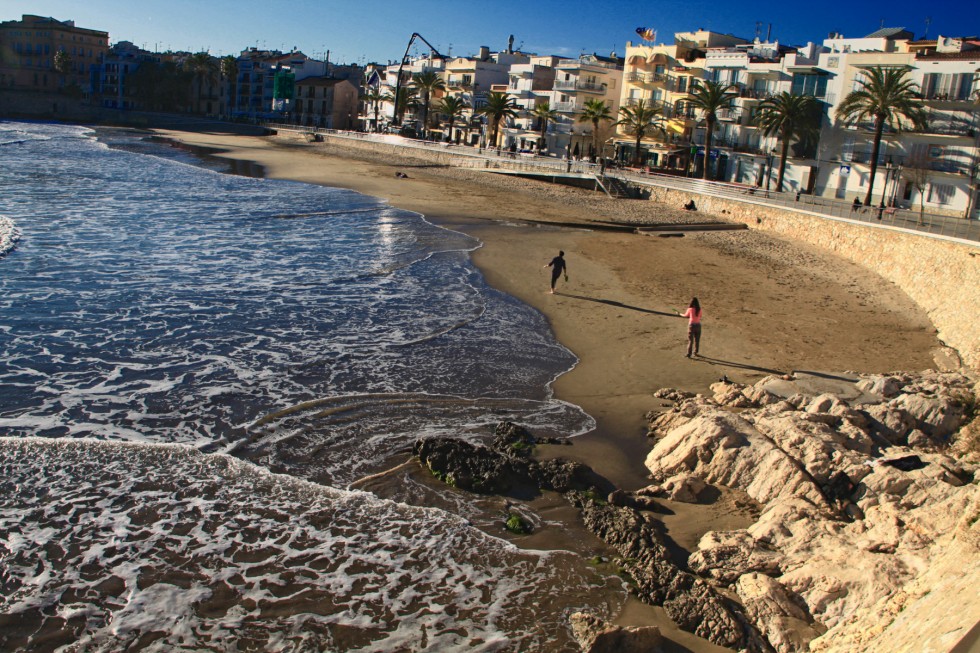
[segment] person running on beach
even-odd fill
[[[697,297],[694,297],[686,311],[682,314],[678,312],[678,315],[689,318],[688,335],[688,344],[686,357],[691,358],[693,349],[693,355],[697,357],[699,350],[701,328],[702,310]]]
[[[560,251],[558,256],[553,259],[542,267],[552,267],[551,288],[550,293],[554,294],[555,290],[555,286],[560,276],[564,275],[565,282],[567,283],[568,279],[566,262],[563,257],[564,255],[564,251]]]

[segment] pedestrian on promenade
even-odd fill
[[[686,311],[682,314],[678,312],[681,317],[686,317],[689,319],[688,330],[688,343],[686,357],[691,358],[693,351],[693,356],[697,356],[699,352],[699,348],[701,333],[702,310],[698,298],[693,297]]]
[[[550,293],[554,295],[556,283],[560,276],[564,275],[565,282],[567,283],[568,279],[566,262],[564,258],[564,251],[560,251],[558,255],[542,267],[552,267],[551,288]]]

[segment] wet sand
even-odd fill
[[[594,219],[639,224],[691,219],[691,214],[648,201],[610,199],[603,194],[478,171],[435,166],[417,159],[370,156],[326,143],[310,144],[282,138],[158,130],[159,135],[217,151],[216,156],[261,164],[267,177],[344,187],[388,200],[394,206],[423,213],[432,222],[476,236],[485,244],[472,257],[491,285],[543,311],[559,340],[581,360],[575,369],[555,381],[556,397],[580,405],[598,421],[596,431],[576,439],[573,447],[546,447],[543,455],[558,455],[583,461],[617,486],[632,490],[648,484],[643,461],[649,449],[645,413],[667,405],[652,394],[663,386],[702,393],[723,376],[748,384],[770,373],[919,370],[934,366],[932,354],[940,345],[926,314],[892,283],[833,254],[752,230],[688,233],[681,239],[587,229]],[[738,513],[736,501],[705,507],[674,504],[675,513],[665,520],[675,541],[690,548],[706,530],[745,526],[749,515]],[[686,321],[676,316],[696,295],[705,309],[700,358],[686,359]],[[542,268],[560,250],[565,250],[570,282],[560,281],[557,294],[548,294],[550,271]],[[626,610],[619,620],[625,623],[662,622],[648,605]],[[547,224],[581,222],[582,229]],[[698,221],[718,219],[697,213]]]

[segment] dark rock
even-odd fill
[[[635,510],[648,511],[663,513],[667,511],[651,496],[635,494],[620,489],[616,489],[608,495],[607,502],[614,506],[631,508]]]
[[[670,617],[683,629],[696,634],[718,645],[755,651],[768,651],[767,644],[747,621],[736,603],[716,592],[710,585],[681,569],[672,562],[663,525],[631,509],[598,503],[582,494],[571,493],[568,497],[580,510],[586,527],[617,550],[623,558],[619,564],[632,581],[630,589],[639,599],[654,605],[662,605]]]
[[[418,440],[413,447],[413,455],[440,479],[458,488],[478,493],[523,496],[536,494],[541,490],[551,490],[561,493],[577,490],[584,491],[604,482],[589,467],[580,463],[559,459],[552,459],[540,462],[527,458],[523,447],[514,447],[515,443],[527,443],[529,434],[520,428],[499,428],[490,448],[451,438],[429,438]]]
[[[603,482],[592,469],[584,464],[560,459],[551,459],[546,461],[532,462],[529,470],[532,477],[542,489],[553,490],[560,493],[564,493],[575,490],[583,491]]]
[[[505,494],[520,493],[535,487],[528,470],[529,462],[513,456],[505,456],[493,450],[457,439],[447,438],[428,438],[417,441],[412,452],[430,471],[449,484],[462,489],[479,493],[494,494]]]
[[[490,448],[501,453],[523,457],[529,457],[533,452],[534,446],[542,444],[550,444],[567,445],[572,444],[568,438],[552,437],[537,437],[524,427],[510,422],[501,422],[495,427],[494,436],[490,444]]]

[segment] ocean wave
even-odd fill
[[[190,447],[33,438],[0,438],[0,555],[5,570],[0,605],[0,649],[9,650],[43,647],[65,651],[100,650],[327,650],[376,651],[407,650],[474,651],[562,650],[572,645],[565,621],[570,610],[588,607],[606,616],[622,603],[620,584],[597,574],[581,557],[567,553],[524,551],[479,531],[460,518],[437,509],[406,506],[359,491],[338,490],[271,473],[223,454],[204,455]]]
[[[21,232],[10,218],[4,216],[0,216],[0,259],[14,249],[21,236]]]

